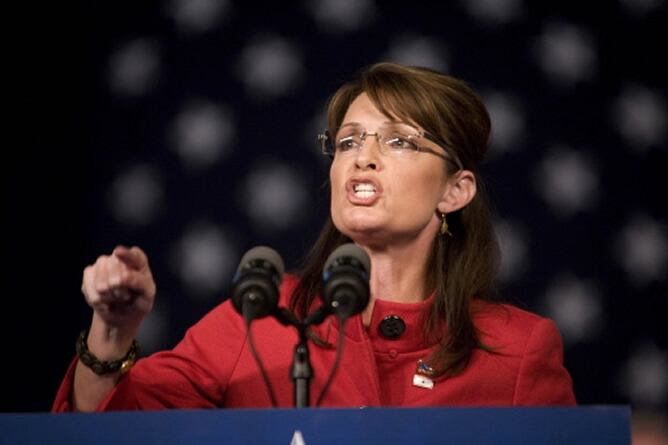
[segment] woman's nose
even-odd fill
[[[366,133],[361,145],[358,150],[355,162],[357,167],[361,169],[371,169],[375,170],[379,167],[380,153],[380,139],[378,133]],[[372,138],[368,137],[372,135]],[[369,139],[372,139],[370,142]]]

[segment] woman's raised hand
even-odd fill
[[[156,286],[148,262],[146,254],[138,247],[131,247],[117,246],[110,255],[105,255],[98,257],[95,263],[86,267],[83,274],[82,291],[87,302],[94,309],[94,321],[102,322],[107,329],[116,329],[127,332],[132,332],[136,331],[144,318],[151,310],[153,306],[156,292]]]

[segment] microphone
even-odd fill
[[[365,251],[353,243],[348,243],[340,246],[332,252],[326,261],[323,270],[323,288],[322,297],[327,309],[343,321],[349,317],[364,311],[369,301],[369,282],[370,260]]]
[[[257,246],[244,253],[232,282],[231,296],[233,305],[238,312],[243,315],[247,322],[268,316],[278,308],[279,288],[284,271],[284,264],[282,259],[276,251],[266,246]]]

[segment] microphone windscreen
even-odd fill
[[[334,263],[344,258],[352,258],[358,261],[363,268],[365,273],[368,274],[370,270],[370,260],[368,254],[360,247],[353,243],[348,243],[340,246],[333,251],[329,256],[324,266],[325,271],[329,270]]]
[[[285,270],[284,263],[280,255],[273,249],[266,246],[256,246],[247,251],[241,259],[237,272],[251,263],[260,260],[265,261],[271,264],[278,274],[278,278],[281,279]]]

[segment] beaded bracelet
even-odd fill
[[[136,340],[133,340],[131,347],[125,356],[119,360],[109,361],[100,361],[93,353],[89,351],[87,344],[88,330],[84,329],[80,334],[76,343],[76,351],[80,361],[98,375],[102,375],[114,373],[120,371],[121,374],[126,373],[134,364],[136,360],[138,351],[138,344]]]

